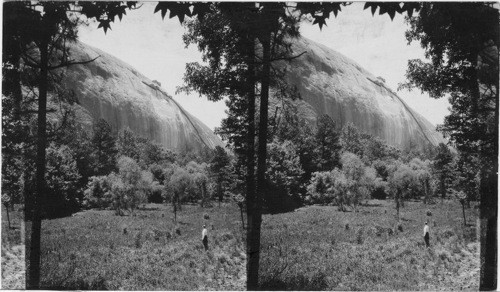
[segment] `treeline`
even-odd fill
[[[327,115],[320,116],[315,125],[300,117],[293,106],[283,106],[281,121],[270,125],[274,128],[272,142],[268,144],[268,194],[265,206],[270,213],[289,210],[305,204],[336,204],[342,212],[349,209],[356,210],[359,205],[369,199],[394,199],[397,211],[403,206],[405,200],[422,199],[424,203],[433,203],[437,197],[453,197],[462,198],[465,203],[478,199],[478,186],[474,176],[474,162],[450,150],[446,145],[442,144],[436,147],[429,145],[421,149],[411,143],[406,149],[402,150],[387,144],[379,138],[362,132],[349,122],[341,128]]]
[[[42,199],[42,213],[45,218],[66,216],[83,208],[112,208],[120,215],[132,212],[145,203],[172,203],[175,210],[180,209],[181,203],[201,201],[202,206],[210,203],[210,199],[216,197],[221,201],[227,195],[226,190],[231,178],[230,171],[231,158],[223,148],[218,147],[214,150],[206,148],[199,150],[189,149],[178,153],[171,151],[152,141],[134,134],[130,129],[126,128],[116,133],[104,119],[96,120],[92,127],[86,127],[77,118],[75,108],[68,102],[54,99],[52,105],[54,110],[47,126],[49,130],[48,148],[46,150],[46,181],[45,194]],[[35,131],[34,117],[30,115],[14,117],[8,100],[3,101],[3,127],[2,202],[9,210],[16,204],[28,203],[25,207],[29,216],[33,207],[29,205],[28,197],[35,193],[34,149]]]
[[[115,140],[110,134],[102,135],[108,143],[117,147],[106,147],[106,157],[113,157],[115,160],[107,173],[89,177],[84,193],[82,206],[92,208],[112,208],[120,215],[126,212],[132,212],[141,204],[148,203],[172,203],[175,215],[181,208],[182,203],[200,203],[201,207],[211,205],[211,199],[216,198],[221,202],[227,194],[225,190],[230,182],[230,156],[222,147],[218,146],[213,150],[205,148],[200,151],[191,151],[180,154],[164,149],[159,145],[148,140],[137,136],[128,129],[123,129]]]

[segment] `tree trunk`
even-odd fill
[[[40,54],[40,73],[38,85],[39,94],[38,98],[37,145],[36,168],[36,194],[31,197],[33,201],[32,204],[33,208],[31,232],[29,248],[29,256],[27,282],[27,289],[38,289],[40,286],[40,251],[41,229],[41,213],[42,205],[45,194],[45,171],[47,138],[46,135],[46,116],[48,81],[48,44],[46,40],[42,40],[39,46]]]
[[[445,175],[443,174],[441,174],[440,181],[440,186],[441,196],[442,200],[444,200],[446,196],[446,190],[445,179]]]
[[[21,117],[22,92],[20,64],[20,57],[19,50],[15,49],[14,48],[15,55],[12,57],[16,60],[15,61],[14,67],[15,69],[12,76],[13,82],[13,95],[15,102],[14,108],[13,117],[15,121],[19,121]]]
[[[246,177],[247,195],[247,245],[247,290],[256,290],[258,287],[258,250],[260,243],[260,238],[255,243],[254,241],[256,231],[260,237],[260,228],[256,227],[258,221],[256,211],[255,175],[255,102],[255,87],[256,83],[255,72],[255,37],[251,34],[249,44],[248,81],[248,106],[247,110],[248,118],[246,157],[247,169]]]
[[[244,220],[243,209],[243,204],[241,203],[238,204],[240,210],[242,225],[243,231],[245,228]]]
[[[426,180],[424,182],[424,204],[427,204],[428,203],[429,191],[429,182],[430,181]]]
[[[217,185],[218,198],[219,202],[219,208],[221,205],[221,203],[223,199],[222,188],[222,179],[219,175]]]
[[[10,219],[9,210],[8,204],[4,204],[5,210],[6,208],[6,213],[8,221],[8,229],[11,229],[11,223]]]
[[[462,206],[463,215],[464,223],[465,228],[467,225],[465,211],[465,200],[461,200],[460,202]]]
[[[266,183],[265,178],[266,169],[268,122],[268,109],[270,77],[271,32],[267,29],[261,36],[260,40],[262,45],[263,59],[263,67],[261,75],[261,89],[260,100],[259,121],[258,144],[257,167],[257,180],[254,206],[253,210],[253,221],[250,230],[249,246],[250,250],[249,267],[247,273],[247,286],[248,290],[258,290],[258,284],[259,264],[260,256],[260,236],[262,217],[262,200],[264,196]]]
[[[398,193],[396,196],[396,204],[397,218],[398,223],[400,220],[400,197],[399,199],[400,195]]]
[[[174,216],[174,222],[177,222],[176,216],[177,214],[177,195],[174,194],[173,202]]]
[[[481,162],[479,187],[480,197],[480,219],[481,225],[480,229],[481,235],[480,254],[481,268],[479,290],[496,290],[497,255],[496,251],[497,243],[497,217],[498,189],[497,180],[498,162],[497,158],[498,154],[498,123],[493,129],[493,133],[490,132],[486,134],[493,134],[493,152],[488,154],[488,150],[479,145],[479,151]],[[477,116],[479,104],[481,97],[478,76],[477,67],[473,70],[469,80],[472,106],[472,115]],[[498,82],[496,85],[497,90],[495,100],[495,122],[497,122],[499,117]],[[471,51],[469,57],[472,64],[478,67],[478,56],[479,52]],[[497,70],[496,74],[498,77],[498,64],[495,64]]]

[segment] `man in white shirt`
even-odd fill
[[[427,248],[428,247],[430,246],[429,239],[430,236],[429,231],[429,227],[427,222],[425,222],[424,231],[424,240]]]
[[[208,232],[206,228],[206,225],[203,225],[202,236],[202,240],[205,250],[208,250]]]

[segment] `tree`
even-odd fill
[[[453,195],[460,203],[462,207],[464,223],[464,226],[467,226],[467,224],[465,212],[465,208],[467,199],[467,195],[462,191],[457,191],[459,192],[454,192]]]
[[[237,204],[240,210],[242,226],[242,229],[245,229],[245,223],[243,214],[245,207],[245,197],[240,194],[233,194],[231,197]]]
[[[223,148],[217,145],[214,151],[214,156],[211,161],[210,166],[210,171],[212,174],[211,176],[215,178],[217,187],[217,195],[219,202],[219,207],[223,199],[224,189],[223,185],[225,181],[229,178],[230,173],[229,168],[231,162],[229,156]]]
[[[190,189],[192,194],[191,197],[195,199],[200,198],[201,200],[201,206],[203,207],[205,203],[208,198],[207,190],[208,178],[208,165],[205,163],[199,164],[193,161],[191,161],[186,165],[186,169],[190,176],[191,185]],[[197,194],[198,191],[200,195]]]
[[[112,197],[109,194],[111,187],[110,181],[107,176],[92,176],[89,180],[86,188],[84,192],[84,199],[83,206],[90,208],[98,208],[102,209],[111,206],[112,201],[108,200]]]
[[[80,177],[72,151],[70,150],[68,146],[57,146],[53,143],[51,143],[47,150],[46,180],[47,184],[46,188],[48,195],[45,204],[44,212],[47,216],[51,216],[61,214],[66,214],[77,209],[79,204],[78,191],[78,184]]]
[[[113,134],[111,126],[103,119],[99,119],[95,125],[93,130],[94,134],[91,140],[95,165],[94,166],[94,173],[97,175],[106,175],[110,173],[116,169],[116,156],[118,152],[116,145],[116,139]]]
[[[300,180],[303,174],[298,154],[295,145],[290,141],[285,141],[281,143],[277,141],[274,141],[268,144],[268,162],[266,175],[268,180],[267,184],[269,196],[265,197],[266,207],[269,211],[273,212],[281,210],[288,209],[297,205],[299,192]]]
[[[235,109],[240,109],[240,113],[245,112],[241,106],[246,106],[247,121],[245,154],[247,166],[247,212],[249,228],[249,266],[258,267],[250,269],[250,283],[257,283],[258,273],[262,195],[265,191],[265,178],[267,149],[268,103],[271,76],[270,71],[272,58],[281,50],[291,46],[283,46],[285,36],[291,35],[287,32],[294,30],[279,30],[291,22],[279,22],[280,16],[284,21],[294,18],[268,6],[279,8],[281,4],[263,4],[259,10],[254,3],[228,4],[222,3],[215,6],[204,7],[206,13],[215,8],[215,16],[223,19],[223,30],[212,29],[204,34],[202,28],[198,44],[205,49],[207,60],[211,60],[209,67],[196,66],[198,70],[191,70],[191,86],[198,91],[212,97],[220,98],[222,93],[234,97],[238,92],[242,96],[248,98],[247,103],[235,99],[227,105],[236,105]],[[254,135],[255,95],[257,76],[260,82],[260,100],[257,167],[257,191],[254,193]],[[262,46],[262,53],[260,62],[256,63],[256,39]],[[174,11],[178,9],[165,3],[162,13],[165,14],[167,9]],[[221,82],[216,80],[225,80],[229,81],[229,86],[220,86]],[[204,20],[203,24],[210,24],[210,16]],[[236,136],[237,141],[244,141],[241,134]],[[256,18],[260,21],[244,21]],[[225,35],[231,38],[217,38]],[[220,78],[223,73],[227,78]],[[238,72],[239,67],[244,70]],[[210,14],[204,14],[204,18]],[[236,119],[226,121],[231,122]],[[234,124],[226,123],[231,126]]]
[[[107,193],[109,194],[112,207],[118,215],[123,215],[123,211],[129,211],[131,214],[141,204],[146,202],[147,198],[147,194],[150,189],[152,182],[152,174],[146,171],[142,171],[137,162],[131,158],[123,156],[117,160],[118,173],[110,173],[107,178],[111,190]]]
[[[418,185],[416,189],[417,193],[413,195],[419,198],[421,193],[425,194],[424,195],[424,203],[427,203],[431,195],[432,190],[431,189],[432,182],[431,167],[431,162],[428,160],[423,161],[418,158],[415,158],[410,161],[409,166],[414,172],[417,180],[418,181]]]
[[[348,202],[353,205],[355,211],[357,207],[361,202],[363,200],[369,198],[371,193],[380,182],[376,177],[376,170],[370,167],[366,167],[361,159],[353,153],[346,152],[341,155],[342,172],[345,178],[348,182],[348,193],[349,197]]]
[[[319,171],[315,150],[317,144],[315,134],[317,130],[313,126],[310,122],[305,119],[304,116],[299,113],[298,108],[293,102],[294,98],[293,96],[281,99],[281,105],[277,121],[275,122],[272,139],[281,142],[289,141],[294,145],[296,154],[298,155],[303,174],[298,183],[298,190],[304,198],[307,189],[305,189],[311,178],[312,173]],[[324,153],[330,150],[326,149]]]
[[[173,172],[169,180],[168,185],[168,191],[165,195],[165,199],[169,199],[172,204],[174,212],[174,220],[177,221],[177,210],[181,210],[181,201],[188,192],[191,186],[191,180],[188,172],[184,169],[180,167],[175,167]]]
[[[397,220],[400,221],[400,207],[404,205],[404,201],[411,193],[413,189],[417,183],[416,176],[414,172],[410,167],[405,164],[398,163],[393,167],[393,171],[389,177],[388,184],[388,191],[393,197],[395,201],[395,205],[397,214]]]
[[[129,157],[137,161],[140,159],[140,150],[137,139],[136,135],[130,130],[131,129],[127,127],[118,133],[118,137],[116,141],[116,145],[117,151],[120,155]]]
[[[497,203],[498,139],[499,96],[498,89],[498,55],[499,37],[498,10],[488,3],[462,3],[455,5],[444,3],[424,3],[421,8],[419,15],[408,20],[411,27],[407,34],[408,41],[420,41],[430,62],[424,62],[420,60],[409,60],[407,74],[408,82],[402,86],[409,88],[418,88],[429,93],[431,97],[438,98],[450,95],[451,112],[440,129],[446,133],[459,151],[472,155],[477,152],[481,160],[480,178],[481,212],[480,216],[482,224],[481,255],[482,266],[480,280],[480,289],[496,289],[496,240]]]
[[[332,188],[333,184],[333,177],[337,177],[341,179],[341,173],[336,169],[329,172],[313,172],[310,182],[307,187],[307,195],[304,201],[311,204],[318,203],[322,204],[326,204],[330,203],[334,201],[337,195]],[[337,201],[341,204],[344,200]],[[343,209],[341,205],[339,205],[339,208]],[[337,172],[332,175],[333,171]]]
[[[31,218],[32,223],[29,252],[27,283],[27,288],[38,288],[40,276],[40,241],[41,219],[41,206],[44,201],[46,186],[45,176],[47,137],[46,133],[47,95],[49,89],[49,72],[69,63],[65,46],[65,42],[74,40],[75,36],[76,19],[68,17],[66,13],[69,4],[65,3],[45,2],[40,3],[32,2],[24,2],[22,3],[12,3],[5,5],[4,15],[8,16],[4,24],[8,33],[5,37],[9,40],[8,48],[12,48],[14,66],[18,66],[21,57],[27,66],[33,67],[37,74],[38,103],[37,130],[37,145],[35,165],[36,171],[36,194],[28,198],[32,201],[27,205],[34,207],[26,210],[30,215],[24,217]],[[20,90],[20,77],[16,82],[17,93],[13,95],[19,105],[22,94]],[[15,28],[19,24],[22,28]],[[22,24],[16,22],[20,20]]]
[[[164,163],[173,162],[175,159],[175,154],[172,152],[163,148],[160,144],[143,138],[138,138],[139,154],[139,158],[140,164],[144,167],[151,165],[155,163]]]
[[[339,134],[336,130],[336,124],[330,116],[326,115],[323,115],[318,118],[317,125],[317,129],[315,137],[315,143],[316,147],[314,148],[315,160],[317,167],[319,171],[326,171],[331,170],[338,166],[339,166],[339,153],[341,148],[339,141]]]
[[[451,152],[449,149],[444,143],[440,143],[437,148],[437,153],[433,160],[433,165],[434,171],[438,177],[440,185],[440,190],[441,196],[444,200],[447,188],[446,183],[451,173],[450,168],[453,157]]]
[[[463,191],[467,195],[466,201],[466,205],[470,207],[470,202],[480,200],[480,170],[481,166],[480,158],[476,155],[470,155],[460,154],[455,157],[450,167],[450,171],[453,175],[452,185],[452,189],[459,191]]]
[[[352,122],[348,122],[342,129],[340,139],[341,146],[343,151],[350,152],[359,156],[363,156],[363,152],[360,134],[356,126]]]

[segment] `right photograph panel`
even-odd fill
[[[256,99],[255,110],[246,112],[258,139],[249,139],[247,164],[247,289],[255,290],[496,290],[498,111],[498,69],[499,19],[498,4],[480,3],[299,3],[260,3],[252,9],[246,27],[254,48],[249,51],[252,87],[249,96]]]

